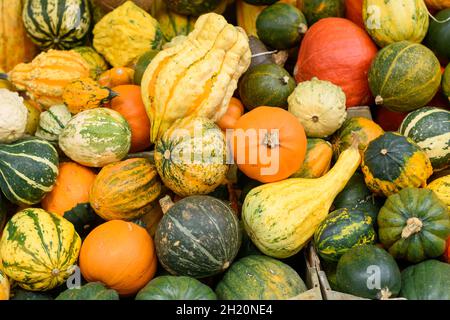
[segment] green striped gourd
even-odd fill
[[[434,107],[423,107],[408,114],[403,121],[398,131],[405,136],[411,138],[429,157],[434,171],[438,171],[447,168],[450,164],[450,111]]]
[[[80,112],[70,120],[59,136],[59,145],[62,151],[71,159],[80,164],[91,167],[102,167],[110,163],[118,161],[126,156],[131,146],[131,131],[128,123],[119,113],[113,110],[105,108],[96,108]]]
[[[67,107],[63,104],[50,107],[50,109],[40,114],[40,118],[38,127],[36,131],[35,136],[48,141],[53,142],[57,142],[60,134],[72,117],[72,116]]]
[[[78,52],[82,57],[88,64],[90,68],[90,77],[95,80],[99,78],[102,73],[108,70],[108,65],[104,58],[92,48],[87,46],[80,46],[82,47],[77,47],[72,50]]]
[[[46,193],[50,192],[55,184],[58,173],[58,169],[59,159],[57,151],[49,142],[36,138],[25,138],[10,144],[0,144],[0,187],[3,193],[10,202],[20,205],[32,205],[40,202]]]
[[[0,255],[5,273],[20,286],[26,290],[37,291],[47,291],[61,284],[73,273],[73,267],[77,260],[81,244],[81,241],[72,224],[60,216],[35,208],[30,208],[22,211],[13,216],[6,226],[0,242]]]
[[[26,30],[32,41],[42,49],[68,49],[82,45],[84,39],[90,29],[91,21],[91,15],[88,0],[49,0],[45,1],[39,0],[26,0],[24,5],[23,14],[23,19]]]

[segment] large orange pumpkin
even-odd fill
[[[140,86],[132,85],[121,85],[112,89],[118,96],[111,101],[111,108],[121,114],[126,119],[130,126],[132,133],[131,147],[130,152],[136,152],[144,150],[150,147],[150,122],[145,109],[142,99]]]
[[[96,174],[90,169],[73,162],[64,162],[59,165],[59,172],[56,183],[52,191],[46,195],[41,204],[43,209],[50,212],[63,216],[65,212],[70,210],[79,204],[85,203],[89,203],[89,193],[95,179]]]
[[[225,131],[228,129],[233,129],[235,126],[238,119],[243,115],[244,111],[244,107],[241,101],[236,98],[232,97],[229,103],[228,108],[225,114],[217,121],[217,125],[223,130]]]
[[[286,110],[280,108],[263,106],[254,109],[241,117],[236,123],[232,139],[232,147],[234,159],[240,170],[249,177],[264,183],[279,181],[287,178],[300,169],[305,158],[307,142],[304,128],[295,116]]]
[[[84,278],[90,282],[94,282],[98,281],[103,283],[108,287],[115,290],[122,296],[128,296],[136,293],[148,283],[153,277],[156,271],[157,263],[153,240],[145,229],[133,223],[120,220],[111,220],[97,227],[87,236],[82,245],[79,260],[81,272]]]
[[[363,0],[345,0],[346,12],[345,17],[364,29],[365,28],[363,19],[362,14]]]
[[[302,42],[294,72],[295,78],[297,82],[307,81],[315,77],[320,79],[329,81],[341,87],[346,94],[347,107],[366,105],[371,101],[371,94],[369,88],[367,75],[372,61],[377,53],[377,48],[369,36],[365,31],[349,20],[342,18],[324,18],[315,23],[306,33]]]

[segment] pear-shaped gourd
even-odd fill
[[[361,158],[355,142],[350,148],[341,153],[334,167],[325,175],[316,179],[293,178],[278,182],[266,184],[253,189],[246,196],[242,210],[242,218],[245,229],[253,242],[264,254],[277,258],[287,258],[299,252],[312,236],[319,225],[327,216],[334,199],[343,188],[359,166]]]

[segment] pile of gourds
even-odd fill
[[[0,0],[0,140],[0,299],[116,300],[125,297],[139,300],[220,299],[293,299],[307,290],[299,259],[284,259],[300,255],[307,244],[312,242],[333,289],[364,298],[450,299],[450,195],[450,2],[446,0],[297,0],[204,0],[200,1],[124,0]],[[374,265],[380,274],[380,287],[366,286]],[[82,284],[74,289],[68,287],[78,274]]]

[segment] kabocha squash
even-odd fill
[[[161,187],[155,166],[147,159],[141,158],[134,158],[119,162],[110,164],[102,168],[95,180],[90,193],[90,202],[96,213],[104,219],[109,220],[119,219],[124,220],[132,220],[140,217],[154,207],[150,203],[157,199],[161,191]]]
[[[23,210],[13,216],[6,226],[0,242],[0,254],[3,265],[4,272],[22,288],[33,291],[42,291],[49,290],[61,284],[72,274],[74,265],[78,258],[81,241],[72,224],[60,216],[47,212],[41,209],[32,208]]]
[[[429,24],[428,12],[425,4],[423,0],[399,0],[395,1],[373,0],[364,0],[362,13],[365,27],[367,31],[374,40],[380,47],[384,47],[395,42],[408,41],[415,43],[421,43],[427,32]]]
[[[109,70],[108,70],[101,74],[98,80],[99,84],[106,87],[110,88],[121,85],[127,85],[133,83],[134,74],[134,70],[130,68],[126,67],[115,67]]]
[[[294,269],[282,262],[266,256],[260,255],[253,255],[243,258],[234,263],[217,286],[216,291],[217,295],[220,300],[286,300],[294,297],[307,290],[306,285]]]
[[[136,5],[132,1],[127,1],[122,5],[106,15],[95,25],[93,32],[94,37],[93,42],[94,48],[114,67],[122,67],[130,64],[134,60],[150,49],[158,49],[162,43],[162,34],[158,23],[152,16]]]
[[[83,111],[100,107],[109,103],[111,99],[115,97],[117,94],[108,88],[100,86],[97,82],[90,78],[81,78],[68,84],[64,89],[62,97],[64,103],[72,114],[77,114]]]
[[[233,129],[235,126],[237,121],[244,113],[244,107],[240,100],[236,98],[232,97],[228,106],[228,108],[225,114],[216,122],[219,127],[223,130],[225,131],[228,129]]]
[[[341,127],[347,115],[346,108],[346,97],[344,92],[340,87],[335,85],[330,82],[320,80],[314,77],[311,81],[305,81],[297,85],[295,89],[288,99],[289,111],[299,119],[300,123],[304,126],[307,137],[323,138],[329,136]]]
[[[13,203],[20,205],[32,205],[40,202],[47,192],[51,191],[57,179],[59,159],[57,151],[49,142],[35,138],[25,138],[10,144],[0,144],[0,188],[8,200]]]
[[[87,281],[92,282],[98,281],[104,283],[107,287],[116,291],[122,296],[128,296],[136,293],[146,285],[154,275],[156,270],[157,264],[153,241],[145,229],[133,223],[119,220],[111,220],[97,227],[86,237],[81,248],[79,260],[81,272],[83,276]]]
[[[96,175],[94,172],[87,168],[72,162],[64,162],[59,165],[59,173],[54,187],[50,193],[48,193],[42,201],[42,208],[47,211],[63,216],[68,211],[74,209],[77,205],[89,202],[89,193],[94,182]]]
[[[363,117],[353,117],[346,120],[341,127],[335,134],[332,139],[333,147],[333,151],[336,158],[338,157],[341,152],[351,146],[353,140],[355,136],[358,138],[359,143],[358,147],[362,156],[365,149],[369,143],[373,140],[377,138],[385,132],[378,124],[371,120]]]
[[[324,18],[331,17],[344,17],[345,13],[345,5],[344,0],[299,0],[297,3],[299,9],[303,12],[306,17],[307,21],[310,26],[319,20]]]
[[[420,149],[413,141],[399,134],[390,132],[386,133],[369,143],[363,155],[362,168],[367,186],[375,193],[388,196],[397,192],[406,187],[425,187],[427,179],[431,176],[433,170],[429,159],[425,152]]]
[[[108,69],[108,65],[102,56],[93,49],[93,48],[85,46],[80,46],[82,47],[77,47],[72,50],[78,52],[89,65],[90,67],[90,77],[96,81],[102,73]]]
[[[108,289],[102,284],[98,282],[92,282],[84,285],[79,288],[75,288],[67,289],[57,296],[55,300],[119,300],[119,296],[117,292],[112,289]]]
[[[400,41],[387,46],[379,52],[370,69],[368,76],[370,88],[375,98],[376,105],[382,105],[392,111],[401,112],[411,111],[424,106],[431,100],[439,89],[441,78],[441,74],[440,65],[438,60],[431,50],[420,44],[406,41]]]
[[[141,85],[142,78],[146,69],[150,63],[160,50],[150,50],[145,53],[141,56],[140,56],[135,65],[134,70],[134,74],[133,81],[135,85]]]
[[[49,50],[40,54],[30,63],[23,63],[19,64],[10,71],[9,78],[16,88],[21,91],[26,91],[29,96],[45,108],[48,108],[54,105],[63,103],[62,94],[66,85],[77,79],[89,76],[90,72],[89,64],[85,61],[79,53],[72,51]]]
[[[341,256],[350,249],[355,246],[367,244],[375,244],[376,236],[371,216],[362,211],[351,209],[343,208],[332,212],[328,216],[318,227],[314,234],[314,245],[321,258],[330,262],[338,262]]]
[[[441,11],[436,14],[435,19],[439,21],[431,20],[427,36],[425,40],[425,44],[440,58],[444,61],[450,62],[450,50],[448,44],[450,41],[450,1],[449,4],[449,8]]]
[[[0,28],[0,68],[7,72],[20,63],[31,61],[37,52],[37,49],[30,39],[26,34],[22,19],[23,0],[0,0],[0,21],[2,21]]]
[[[230,206],[218,199],[208,196],[193,196],[187,197],[173,204],[168,196],[160,200],[161,205],[165,213],[158,226],[155,236],[156,251],[159,261],[171,274],[189,276],[196,278],[202,278],[215,275],[225,270],[230,266],[237,254],[241,243],[241,233],[238,220]]]
[[[307,141],[307,148],[306,152],[305,159],[300,170],[293,174],[290,178],[318,178],[322,176],[327,173],[330,168],[333,154],[331,144],[325,140],[313,138],[309,138]]]
[[[186,118],[177,121],[165,132],[160,140],[158,140],[155,146],[155,153],[154,158],[159,175],[166,186],[180,196],[184,196],[210,193],[224,181],[228,172],[226,143],[224,135],[220,128],[211,121],[205,118]]]
[[[245,229],[254,243],[264,254],[278,258],[290,257],[300,251],[313,235],[318,226],[326,217],[335,197],[345,186],[348,181],[359,166],[360,162],[360,154],[355,146],[344,151],[332,169],[323,177],[315,179],[292,178],[279,182],[262,185],[251,190],[246,197],[242,209],[242,218]]]
[[[378,216],[379,236],[380,240],[384,247],[388,249],[391,255],[399,259],[403,259],[413,263],[417,263],[426,259],[439,257],[444,253],[446,246],[446,241],[450,234],[450,218],[446,205],[429,189],[407,188],[396,194],[389,196],[386,202],[380,211]]]
[[[345,17],[364,29],[365,28],[363,18],[362,16],[363,0],[345,0]]]
[[[152,61],[144,74],[142,81],[142,93],[144,104],[151,121],[151,141],[155,142],[170,126],[175,120],[188,116],[195,116],[206,117],[216,121],[225,113],[230,100],[237,86],[237,80],[247,69],[250,63],[251,55],[247,37],[244,31],[227,23],[223,17],[214,13],[210,13],[200,16],[196,23],[194,30],[187,36],[186,40],[160,52]]]
[[[40,118],[38,127],[36,131],[35,135],[40,138],[52,142],[57,142],[60,134],[72,117],[72,115],[64,104],[60,104],[51,107],[46,111],[40,114]]]
[[[6,89],[0,89],[0,143],[10,143],[24,137],[27,123],[27,116],[28,112],[23,99],[16,92],[12,92]]]
[[[218,8],[222,1],[223,0],[201,0],[197,1],[183,0],[167,0],[166,2],[169,9],[179,14],[184,15],[194,15],[198,16],[205,13],[213,11]]]
[[[296,117],[287,111],[280,108],[264,107],[258,107],[242,116],[236,123],[231,142],[231,146],[233,153],[234,161],[242,172],[247,176],[253,179],[264,183],[284,180],[300,169],[305,158],[307,142],[304,129]]]
[[[450,62],[445,69],[442,80],[442,89],[444,94],[448,97],[448,98],[450,102]]]
[[[303,39],[294,71],[294,75],[297,82],[303,82],[315,77],[325,81],[329,81],[336,85],[340,86],[346,94],[346,101],[347,107],[366,105],[370,102],[371,96],[367,79],[367,73],[374,58],[377,52],[377,48],[365,31],[347,19],[339,18],[324,18],[311,26]]]
[[[127,154],[130,148],[131,142],[131,130],[126,120],[116,111],[105,108],[98,108],[80,112],[70,120],[62,131],[59,137],[59,145],[62,151],[72,160],[82,165],[93,167],[102,167],[110,163],[118,161],[124,158]]]
[[[362,245],[354,247],[346,252],[341,258],[338,263],[336,273],[336,279],[339,290],[346,293],[369,299],[383,299],[394,298],[399,294],[401,287],[401,273],[394,259],[384,250],[374,245]]]
[[[254,67],[244,74],[239,83],[239,96],[245,107],[249,110],[262,106],[269,106],[285,108],[287,107],[287,100],[289,96],[295,88],[295,81],[285,69],[277,64],[272,63],[270,64],[262,64]]]
[[[403,121],[398,131],[405,136],[411,138],[428,156],[435,171],[443,170],[450,166],[450,111],[433,107],[424,107],[409,113]]]
[[[410,266],[402,271],[402,288],[400,294],[400,296],[410,300],[450,300],[450,265],[446,263],[436,260],[428,260],[418,264]]]
[[[211,288],[194,278],[183,276],[172,276],[168,275],[166,276],[162,276],[152,279],[136,296],[135,300],[216,300],[217,298],[215,293]]]
[[[427,188],[432,190],[437,196],[438,198],[446,204],[450,212],[450,175],[445,176],[437,179],[428,184]]]

